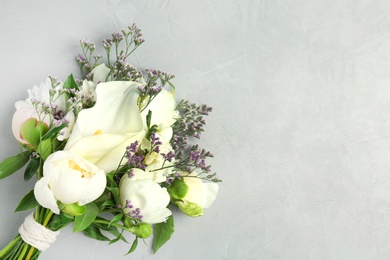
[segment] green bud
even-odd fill
[[[202,216],[204,212],[203,213],[203,208],[201,207],[197,204],[187,201],[177,201],[176,204],[180,209],[183,213],[189,216],[194,217]]]
[[[134,232],[133,232],[137,237],[142,238],[147,238],[152,234],[153,230],[150,224],[142,222],[143,223],[140,223],[135,226],[134,227]]]
[[[131,219],[128,215],[125,215],[124,221],[123,222],[125,226],[125,227],[130,228],[128,227],[133,227],[134,225]]]
[[[72,216],[78,216],[83,215],[86,211],[86,207],[85,205],[81,206],[77,204],[79,203],[68,204],[64,204],[60,203],[59,207],[61,211],[68,214]]]
[[[39,145],[41,138],[48,130],[48,126],[43,122],[39,121],[35,118],[31,118],[27,120],[22,124],[20,131],[21,138],[25,140],[30,144],[35,147]]]
[[[183,180],[175,179],[172,183],[167,189],[173,201],[183,199],[186,195],[188,191],[188,187]]]
[[[46,160],[48,156],[52,153],[52,141],[50,139],[46,139],[46,140],[41,141],[38,146],[37,151],[44,161],[45,160]]]

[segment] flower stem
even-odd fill
[[[27,250],[29,245],[26,243],[25,245],[24,243],[23,249],[18,258],[18,260],[22,260],[24,259],[28,260],[30,258],[24,258],[24,256]]]
[[[4,249],[0,251],[0,258],[4,256],[13,245],[19,241],[22,238],[18,235],[15,239],[10,242]]]
[[[134,233],[135,229],[130,227],[129,228],[125,226],[115,223],[111,223],[110,225],[110,222],[105,220],[95,220],[94,223],[97,223],[106,224],[108,227],[109,225],[114,226],[123,230],[130,231],[128,232]]]

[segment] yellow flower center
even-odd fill
[[[100,129],[96,131],[95,132],[93,135],[98,135],[102,134],[102,130]]]
[[[81,177],[83,178],[88,177],[86,178],[91,178],[93,175],[94,174],[89,171],[82,168],[76,163],[74,161],[70,160],[69,163],[69,168],[73,169],[74,170],[79,171],[81,173]]]

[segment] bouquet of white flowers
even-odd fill
[[[17,102],[12,124],[12,130],[21,147],[21,153],[0,162],[0,178],[4,178],[26,166],[23,177],[26,181],[35,176],[37,180],[34,189],[28,192],[17,207],[16,211],[33,210],[19,229],[19,233],[0,253],[0,259],[35,259],[55,241],[60,229],[72,223],[74,232],[84,232],[88,237],[112,243],[121,240],[127,242],[123,234],[124,230],[132,233],[136,236],[128,252],[136,250],[138,240],[154,235],[153,246],[154,253],[169,239],[174,230],[174,225],[171,207],[177,206],[184,214],[194,217],[203,215],[203,210],[211,205],[217,194],[219,180],[205,160],[213,154],[192,143],[192,137],[199,139],[206,123],[203,117],[212,110],[205,105],[199,106],[184,100],[177,103],[175,97],[175,88],[170,81],[174,76],[158,70],[140,70],[125,61],[143,42],[140,29],[133,25],[118,33],[113,33],[110,38],[102,40],[106,56],[95,55],[95,43],[80,41],[82,52],[76,58],[81,70],[81,80],[75,80],[72,74],[63,82],[51,76],[43,83],[28,90],[28,99]]]

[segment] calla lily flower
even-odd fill
[[[137,103],[139,95],[138,89],[139,83],[129,81],[125,82],[119,81],[103,83],[98,84],[96,91],[97,98],[95,106],[91,108],[82,110],[79,114],[68,141],[64,149],[80,156],[88,160],[107,172],[109,172],[117,168],[124,153],[127,146],[137,140],[142,140],[146,133],[143,124]]]

